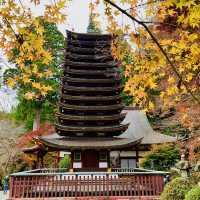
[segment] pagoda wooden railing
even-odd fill
[[[155,171],[142,171],[138,170],[126,172],[72,172],[72,173],[60,171],[59,169],[44,169],[40,170],[36,170],[13,174],[11,175],[10,182],[10,199],[14,199],[41,198],[51,198],[67,197],[108,196],[159,196],[163,190],[164,186],[164,179],[167,173]]]

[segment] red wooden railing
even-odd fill
[[[33,173],[20,173],[11,175],[10,188],[10,198],[13,199],[17,198],[21,199],[30,198],[34,198],[67,197],[75,197],[98,196],[159,196],[163,190],[164,184],[164,174],[143,172],[119,173],[37,173],[36,171]]]

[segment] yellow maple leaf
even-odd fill
[[[41,84],[37,82],[33,82],[32,85],[33,87],[37,89],[41,89]]]
[[[40,0],[31,0],[31,2],[32,2],[36,5],[40,4]]]
[[[44,64],[48,65],[50,61],[48,59],[44,58],[42,62]]]
[[[45,72],[45,74],[48,78],[49,77],[53,75],[52,71],[49,69]]]
[[[24,75],[22,79],[23,82],[26,83],[30,83],[31,81],[32,80],[28,77],[30,76]]]
[[[36,73],[36,75],[40,78],[44,77],[44,74],[42,73]]]
[[[175,83],[175,81],[174,77],[170,76],[168,79],[168,83],[171,84]]]
[[[43,35],[44,31],[44,28],[40,26],[36,29],[36,30],[38,34]]]
[[[193,33],[189,35],[188,38],[189,40],[193,42],[194,40],[198,39],[198,34],[197,33]]]
[[[160,94],[160,98],[163,99],[165,95],[165,92],[162,91]]]
[[[153,89],[157,88],[157,84],[154,80],[153,81],[150,77],[148,83],[150,88]]]
[[[47,95],[47,91],[41,90],[41,94],[42,96],[46,96]]]
[[[15,84],[15,80],[14,79],[9,77],[6,82],[9,87],[14,88]]]
[[[150,101],[148,105],[148,108],[151,110],[155,108],[155,107],[154,103]]]
[[[57,2],[57,7],[60,9],[64,8],[66,3],[66,0],[60,0],[58,1]]]
[[[170,96],[174,95],[178,93],[178,89],[177,86],[171,86],[173,87],[169,87],[167,90],[167,94]]]
[[[32,67],[32,71],[33,73],[37,73],[38,71],[38,66],[35,64],[33,64]]]
[[[51,53],[49,52],[43,52],[43,57],[44,55],[42,63],[48,65],[52,59]]]
[[[32,92],[28,92],[24,95],[27,100],[31,100],[35,97],[35,93]]]
[[[42,86],[43,91],[48,92],[48,91],[52,91],[54,89],[50,86]]]
[[[193,79],[193,75],[194,74],[191,73],[187,74],[186,79],[187,82],[188,80],[188,82],[192,80]]]

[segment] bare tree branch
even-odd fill
[[[163,22],[151,21],[141,21],[142,23],[147,24],[155,24],[166,25],[176,27],[178,26],[175,24]]]
[[[131,7],[127,9],[126,10],[126,11],[131,10],[136,8],[141,7],[152,4],[159,2],[165,1],[163,0],[154,0],[152,1],[147,1],[146,3],[142,3],[137,5],[133,7]]]

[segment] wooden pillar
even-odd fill
[[[136,150],[135,148],[136,154],[136,167],[139,167],[139,150],[137,144],[136,146]]]
[[[110,156],[110,150],[108,150],[107,153],[107,158],[108,168],[112,167],[111,166],[111,164],[110,161],[111,163]]]
[[[54,162],[55,168],[59,168],[60,154],[59,150],[58,152],[57,150],[55,158],[55,164]]]
[[[16,191],[12,189],[14,188],[14,177],[11,176],[9,184],[10,191],[9,192],[9,196],[10,200],[14,195],[13,196],[13,191]]]
[[[70,169],[73,169],[73,153],[72,150],[70,156],[69,154],[70,160]]]
[[[70,169],[73,169],[74,155],[74,151],[71,151],[71,155],[70,159],[71,157],[70,161],[71,159],[70,165]]]
[[[36,154],[37,158],[36,163],[36,168],[40,168],[39,157],[38,153]]]
[[[42,154],[41,159],[41,168],[44,168],[44,156]]]

